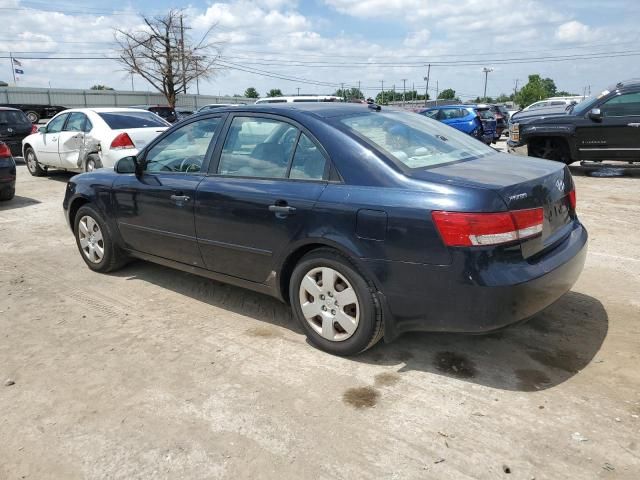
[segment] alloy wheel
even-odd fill
[[[83,253],[88,260],[93,263],[100,263],[104,256],[104,239],[99,225],[91,216],[83,216],[78,223],[78,238]]]
[[[301,282],[299,289],[299,298],[301,309],[305,319],[315,332],[330,341],[344,341],[351,337],[355,332],[358,326],[360,315],[360,306],[355,290],[346,278],[342,274],[330,267],[317,267],[306,273]]]
[[[27,151],[26,161],[27,167],[30,172],[33,173],[36,171],[37,166],[37,162],[35,156],[35,155],[32,150]]]

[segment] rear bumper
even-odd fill
[[[381,286],[389,318],[385,319],[385,338],[392,338],[406,331],[426,331],[479,333],[492,331],[532,317],[556,301],[572,287],[582,271],[586,257],[588,234],[582,225],[576,222],[576,226],[562,242],[536,260],[493,259],[490,251],[469,253],[461,251],[454,254],[452,264],[447,266],[432,266],[395,262],[367,261],[368,266],[379,279],[383,279]]]

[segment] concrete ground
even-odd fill
[[[584,272],[572,291],[531,322],[488,336],[413,333],[354,358],[337,358],[310,347],[285,306],[268,297],[147,263],[135,262],[115,274],[101,275],[86,269],[63,217],[61,204],[69,174],[55,173],[46,178],[32,178],[21,163],[15,200],[0,204],[0,479],[146,479],[285,478],[308,479],[640,479],[640,214],[638,177],[593,178],[574,168],[580,216],[590,231],[590,250]]]

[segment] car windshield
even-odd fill
[[[123,111],[119,112],[98,112],[98,114],[107,124],[113,130],[124,129],[147,128],[156,127],[166,127],[170,125],[157,115],[153,113],[146,111],[133,112],[129,111]]]
[[[0,110],[0,124],[7,124],[11,125],[24,124],[29,124],[31,123],[24,113],[18,110]]]
[[[594,94],[582,101],[574,105],[570,109],[570,113],[577,115],[581,115],[585,113],[592,108],[593,105],[601,98],[609,94],[611,92],[608,90],[603,90],[602,92]]]
[[[481,157],[496,152],[473,138],[441,123],[414,113],[390,111],[388,112],[369,112],[341,118],[341,122],[359,137],[376,147],[406,167],[413,169],[437,166],[453,162]]]

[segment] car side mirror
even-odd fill
[[[136,156],[128,156],[120,159],[115,163],[114,168],[114,172],[121,174],[128,174],[135,173],[137,176],[140,169],[139,167],[139,163]]]
[[[43,127],[39,127],[37,131],[40,133],[44,133],[43,134],[47,132],[47,127],[45,126],[41,126]]]
[[[589,118],[594,121],[602,121],[603,116],[601,110],[598,108],[593,108],[589,113]]]

